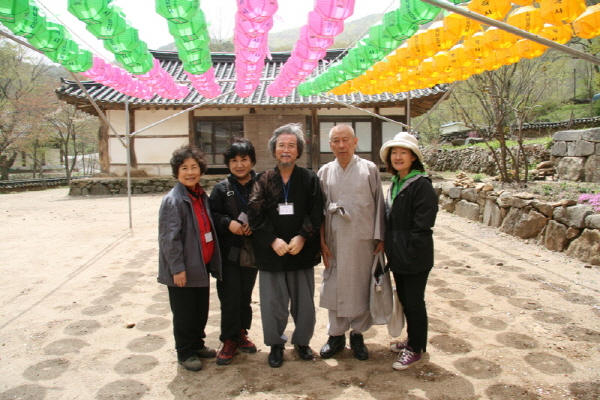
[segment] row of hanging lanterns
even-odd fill
[[[426,30],[417,30],[417,21],[426,20],[428,16],[416,14],[413,10],[402,12],[402,7],[385,15],[381,24],[372,27],[368,35],[339,62],[332,65],[325,73],[302,84],[299,88],[300,95],[306,96],[331,90],[346,82],[358,77],[369,68],[366,80],[360,80],[360,85],[349,84],[344,86],[344,90],[335,90],[331,93],[348,93],[356,91],[357,86],[367,91],[364,81],[373,81],[369,76],[373,74],[387,78],[403,72],[403,68],[414,67],[424,62],[427,66],[433,62],[426,62],[429,58],[451,48],[462,39],[467,46],[467,39],[462,36],[474,36],[472,40],[481,56],[487,56],[488,49],[494,50],[511,49],[512,55],[504,55],[510,60],[536,57],[544,53],[547,47],[494,27],[490,27],[484,32],[480,32],[481,24],[469,18],[453,13],[434,23]],[[543,0],[538,8],[531,6],[533,0],[517,0],[522,7],[516,9],[507,17],[512,5],[508,0],[498,0],[494,2],[487,0],[472,0],[466,7],[471,11],[480,13],[497,20],[505,20],[509,24],[529,32],[539,34],[550,39],[557,36],[555,27],[562,27],[570,23],[566,29],[558,29],[561,36],[560,43],[566,43],[571,37],[571,28],[577,36],[588,38],[594,37],[600,34],[600,6],[591,6],[586,11],[585,2],[581,0]],[[379,33],[387,40],[394,39],[401,35],[400,30],[409,37],[404,44],[396,49],[383,63],[373,65],[371,61],[377,57],[368,58],[369,54],[359,50],[368,40],[375,47],[383,51],[387,50],[385,41],[370,39]],[[386,88],[390,93],[393,85]],[[426,3],[418,2],[420,8]],[[407,20],[407,14],[411,17],[412,21]],[[399,17],[393,14],[401,12]],[[438,58],[444,58],[442,53]]]
[[[121,9],[112,5],[110,0],[68,0],[68,11],[87,25],[86,29],[99,39],[104,41],[104,47],[115,55],[115,59],[123,65],[126,70],[134,75],[155,93],[164,98],[171,99],[183,99],[190,93],[187,86],[176,83],[171,75],[162,68],[149,51],[146,43],[140,40],[138,31],[129,25]],[[130,80],[129,85],[134,88],[138,85]]]
[[[236,81],[235,88],[237,95],[244,98],[250,96],[259,85],[265,63],[265,57],[270,57],[268,46],[268,33],[273,25],[273,16],[278,9],[278,4],[276,0],[238,0],[235,16],[234,43],[236,57],[235,61]]]
[[[210,41],[205,15],[202,11],[198,0],[155,0],[156,12],[167,20],[170,34],[174,37],[175,43],[186,74],[192,85],[201,95],[207,98],[214,98],[221,94],[221,89],[215,78],[209,49]]]
[[[365,82],[375,83],[378,88],[385,87],[389,89],[405,88],[398,80],[387,80],[400,74],[401,81],[412,82],[411,88],[422,88],[432,86],[436,84],[453,82],[461,77],[467,78],[484,70],[493,70],[516,62],[523,58],[534,58],[543,54],[548,48],[531,40],[521,38],[491,26],[486,32],[478,31],[474,33],[463,30],[461,36],[463,43],[454,45],[449,51],[439,51],[433,54],[424,52],[410,40],[399,48],[382,62],[377,64],[364,75],[333,90],[333,94],[347,94],[357,90],[371,92],[376,89],[368,87]],[[571,25],[544,25],[537,8],[526,6],[515,10],[506,18],[509,24],[561,44],[567,43],[573,37]],[[455,30],[450,23],[458,21],[451,14],[444,19],[447,31],[460,32]],[[599,6],[593,6],[580,16],[581,20],[588,20],[595,10],[600,10]],[[595,24],[596,36],[599,32],[599,24]],[[412,38],[422,37],[422,33]],[[587,22],[586,26],[595,25]],[[429,75],[429,80],[422,78]],[[422,77],[416,81],[415,76]]]
[[[344,21],[354,13],[355,0],[315,0],[314,10],[308,13],[308,24],[300,29],[300,38],[296,43],[290,57],[282,67],[278,77],[267,87],[267,93],[273,97],[284,97],[288,95],[314,71],[319,61],[326,55],[328,48],[332,46],[335,36],[339,35],[344,30]]]

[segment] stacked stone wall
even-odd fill
[[[124,178],[99,178],[77,179],[71,180],[69,196],[86,196],[91,195],[95,196],[102,195],[106,196],[123,195],[127,195],[127,180]],[[147,178],[131,178],[131,192],[133,195],[158,193],[165,193],[175,186],[177,179],[166,177],[149,177]],[[202,177],[200,183],[205,190],[209,190],[217,183],[226,176],[211,175]]]
[[[486,174],[491,176],[500,174],[499,173],[492,154],[489,149],[474,146],[457,150],[433,150],[425,151],[424,156],[425,163],[429,169],[437,171],[462,171],[472,173]],[[533,166],[539,163],[550,159],[550,151],[540,144],[524,146],[529,164]],[[516,148],[510,149],[516,154]]]
[[[509,193],[502,191],[495,191],[491,184],[480,184],[473,188],[465,188],[457,186],[452,182],[435,183],[435,188],[439,196],[439,208],[473,221],[480,222],[487,226],[496,227],[508,234],[533,241],[551,250],[563,252],[570,256],[594,265],[600,265],[600,214],[594,212],[591,206],[564,200],[554,203],[540,201],[532,193]]]
[[[562,131],[554,134],[553,137],[554,144],[551,152],[554,163],[557,167],[557,174],[559,179],[571,181],[600,182],[600,128],[593,129]]]

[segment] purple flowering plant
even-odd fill
[[[578,203],[583,204],[587,204],[591,205],[596,212],[600,212],[600,193],[595,193],[597,194],[583,194],[579,197],[578,202]]]

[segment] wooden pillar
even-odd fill
[[[109,148],[108,144],[109,136],[109,127],[102,118],[98,117],[99,118],[98,139],[98,143],[99,161],[100,169],[102,173],[110,173],[110,167]]]
[[[382,120],[379,118],[373,117],[371,135],[371,144],[372,148],[371,153],[371,160],[377,165],[381,165],[382,161],[380,160],[379,151],[382,145]],[[380,114],[380,108],[377,106],[373,109],[376,114]]]
[[[198,143],[195,143],[194,138],[194,111],[192,111],[187,113],[188,117],[188,129],[189,141],[189,145],[198,145]]]
[[[311,108],[311,123],[312,127],[311,138],[311,156],[309,168],[313,169],[315,171],[319,170],[320,148],[320,130],[319,121],[317,113],[317,108]]]
[[[138,168],[138,164],[135,149],[135,136],[130,137],[130,145],[129,150],[130,154],[131,166],[132,169],[136,169]],[[129,132],[131,133],[135,132],[135,115],[134,111],[130,107],[129,112]]]

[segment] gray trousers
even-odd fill
[[[370,310],[368,310],[362,314],[351,318],[345,317],[337,317],[337,310],[328,310],[328,336],[339,336],[344,335],[351,327],[354,333],[362,334],[367,331],[373,324],[373,322]]]
[[[283,345],[287,342],[287,338],[284,334],[290,312],[295,323],[295,327],[292,337],[291,343],[304,346],[309,344],[314,332],[316,321],[314,298],[315,283],[314,278],[314,268],[310,268],[296,271],[276,272],[259,271],[260,303],[264,340],[265,345],[269,346],[278,345]]]

